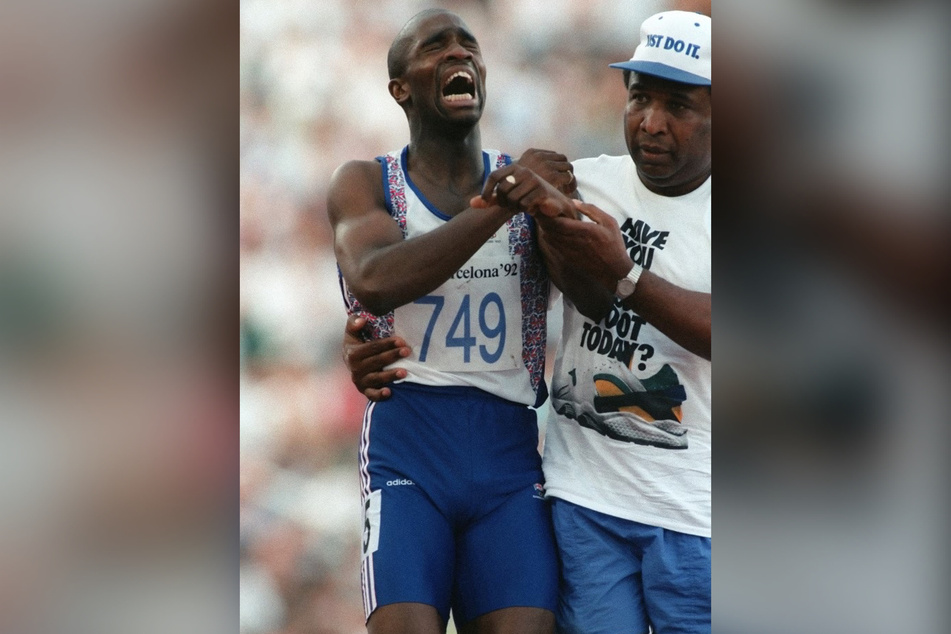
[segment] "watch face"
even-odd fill
[[[619,298],[623,299],[632,294],[634,290],[635,284],[630,280],[626,278],[619,280],[617,287],[616,294]]]

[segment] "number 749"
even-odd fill
[[[506,323],[504,307],[500,296],[494,292],[490,292],[481,299],[478,311],[479,329],[484,339],[490,341],[494,339],[498,340],[495,350],[490,353],[486,345],[478,344],[479,355],[485,363],[495,363],[501,356],[505,346],[506,330]],[[477,338],[471,334],[470,294],[465,294],[458,310],[446,334],[444,343],[446,348],[463,347],[463,363],[470,363],[471,349],[477,345]],[[419,362],[425,362],[433,332],[445,303],[445,297],[436,295],[428,295],[418,299],[413,303],[433,305],[434,309],[427,326],[419,354]],[[492,327],[488,325],[486,316],[488,305],[496,305],[498,312],[498,322]]]

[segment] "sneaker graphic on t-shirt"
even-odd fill
[[[688,447],[687,430],[681,424],[682,416],[681,405],[686,399],[685,390],[676,373],[667,363],[651,377],[639,379],[617,367],[593,375],[593,396],[578,394],[589,390],[573,390],[566,385],[553,396],[553,405],[559,414],[575,420],[581,425],[616,440],[671,449],[683,449]],[[624,377],[618,376],[623,371]]]

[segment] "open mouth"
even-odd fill
[[[472,75],[467,71],[457,71],[449,76],[443,83],[442,91],[442,95],[445,100],[449,102],[470,101],[475,99],[475,84]]]
[[[650,155],[657,155],[666,154],[669,152],[665,148],[657,146],[645,145],[641,145],[640,149],[643,154]]]

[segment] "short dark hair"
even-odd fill
[[[413,31],[418,22],[433,15],[452,13],[444,9],[436,8],[430,8],[419,12],[409,19],[400,31],[390,46],[387,57],[387,67],[390,80],[401,76],[405,72],[407,64],[407,57],[411,44]]]
[[[394,79],[401,76],[405,72],[407,65],[407,56],[410,46],[411,39],[408,36],[401,33],[392,43],[387,56],[387,65],[389,78]]]
[[[629,69],[622,69],[623,75],[624,86],[626,90],[629,88],[630,78],[631,74],[633,71]],[[712,85],[706,85],[707,90],[712,93]]]

